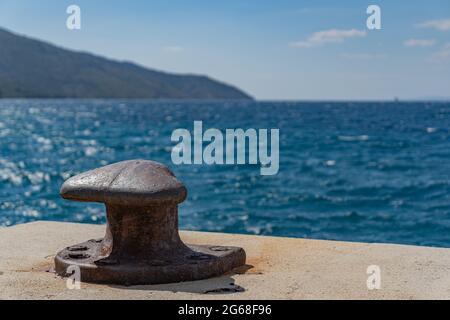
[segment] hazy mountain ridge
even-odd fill
[[[84,52],[77,52],[61,48],[45,42],[14,34],[0,28],[0,98],[136,98],[201,99],[252,99],[249,95],[234,87],[200,75],[182,75],[167,73],[145,68],[130,62],[119,62]]]

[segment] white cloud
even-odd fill
[[[410,39],[403,42],[404,46],[413,47],[423,47],[432,46],[437,42],[433,39]]]
[[[444,19],[440,20],[432,20],[428,21],[418,24],[418,27],[423,28],[433,28],[442,31],[450,31],[450,19]]]
[[[340,43],[349,38],[362,37],[366,37],[366,33],[367,32],[355,29],[345,30],[331,29],[329,30],[319,31],[314,33],[307,39],[303,41],[299,41],[291,43],[291,46],[295,47],[304,48],[309,48],[318,46],[329,43]]]
[[[386,54],[382,54],[362,53],[344,53],[340,55],[343,58],[355,60],[364,60],[383,59],[387,57],[387,55]]]
[[[180,46],[167,46],[163,48],[163,50],[169,52],[173,53],[177,53],[180,52],[184,50],[184,48]]]

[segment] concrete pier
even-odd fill
[[[450,249],[386,244],[373,244],[228,234],[182,231],[181,236],[185,243],[236,246],[243,247],[247,254],[247,265],[221,277],[191,282],[141,286],[129,286],[101,285],[82,283],[80,290],[66,288],[66,280],[52,272],[54,255],[66,246],[93,238],[104,237],[105,226],[54,222],[37,222],[0,229],[0,299],[275,299],[450,299]],[[380,266],[380,289],[369,290],[367,286],[367,268],[372,265]]]

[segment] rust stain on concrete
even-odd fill
[[[118,287],[81,283],[82,290],[67,290],[66,281],[47,271],[52,265],[53,255],[66,246],[86,239],[102,237],[105,226],[98,225],[46,222],[38,222],[0,229],[0,242],[4,246],[0,253],[0,284],[0,299],[191,299],[377,299],[450,299],[450,272],[450,249],[386,244],[369,244],[315,240],[181,231],[182,237],[189,243],[206,243],[243,247],[247,254],[246,265],[220,277],[197,281],[157,285],[126,287]],[[380,265],[382,272],[382,290],[368,290],[366,284],[367,278],[366,267],[373,264]]]

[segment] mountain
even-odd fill
[[[0,29],[0,98],[135,98],[176,99],[252,99],[249,95],[234,87],[200,75],[181,75],[162,72],[145,68],[129,62],[121,62],[108,59],[88,53],[67,50],[48,43],[22,36]]]

